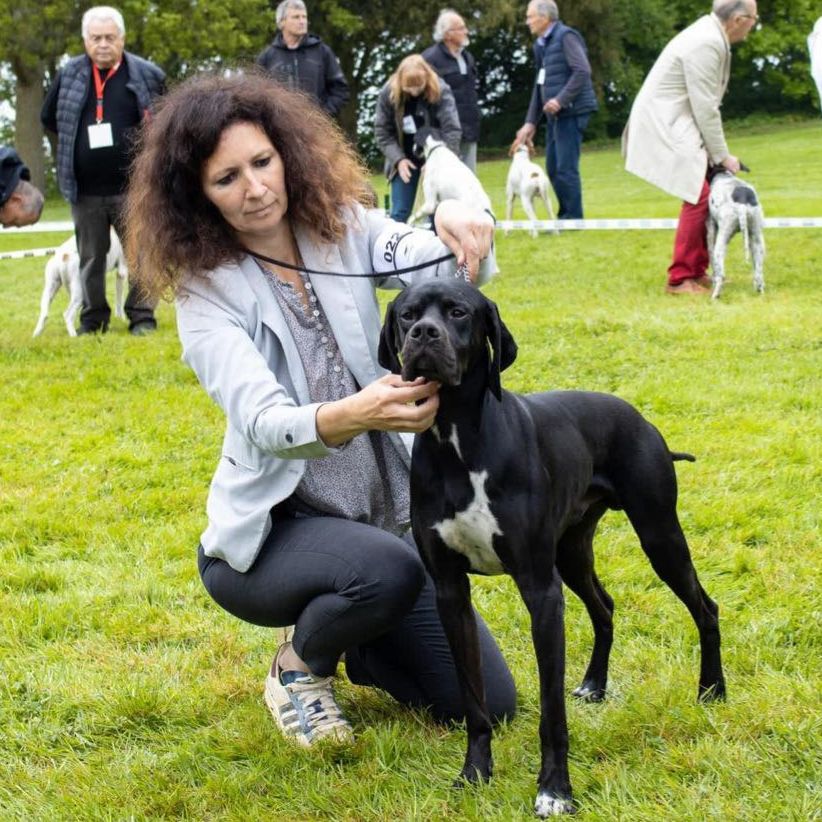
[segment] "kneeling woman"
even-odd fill
[[[455,262],[465,263],[476,282],[486,280],[493,268],[491,217],[447,200],[435,214],[436,233],[410,229],[364,206],[374,200],[365,173],[337,127],[307,99],[258,75],[195,77],[167,95],[143,136],[128,198],[130,255],[143,288],[152,295],[174,294],[183,357],[228,418],[223,447],[207,500],[208,524],[198,549],[199,574],[216,603],[243,620],[261,626],[295,626],[292,638],[278,648],[265,683],[265,700],[281,731],[306,746],[325,736],[347,741],[353,734],[334,697],[331,681],[342,655],[351,682],[380,687],[406,705],[429,708],[438,720],[459,719],[464,713],[451,655],[436,612],[433,588],[409,534],[409,450],[400,433],[423,431],[432,424],[438,404],[438,384],[386,374],[376,360],[380,317],[374,286],[399,288],[417,278],[454,277]],[[512,678],[495,642],[480,620],[488,706],[496,718],[514,715],[515,695]],[[392,273],[417,264],[421,267],[409,275]]]

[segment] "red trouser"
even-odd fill
[[[668,270],[668,284],[676,285],[687,279],[696,279],[706,274],[709,262],[709,255],[707,245],[707,229],[708,203],[710,187],[706,179],[696,205],[683,201],[674,243],[673,260]]]

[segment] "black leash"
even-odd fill
[[[313,275],[356,278],[382,278],[409,273],[420,270],[452,259],[456,256],[452,253],[412,266],[385,272],[367,272],[359,273],[324,271],[311,269],[268,257],[262,254],[243,249],[247,253],[252,256],[271,264],[287,269]],[[464,264],[457,269],[455,276],[469,280],[467,266]]]

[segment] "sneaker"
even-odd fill
[[[304,747],[310,747],[318,741],[330,739],[338,743],[351,743],[354,739],[352,728],[335,700],[331,684],[331,677],[318,677],[302,671],[281,671],[277,661],[280,655],[279,651],[265,682],[264,700],[282,733]]]

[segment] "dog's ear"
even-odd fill
[[[398,324],[396,320],[396,304],[400,302],[398,298],[389,303],[386,309],[385,319],[381,330],[378,348],[378,361],[380,365],[394,373],[401,373],[401,365],[398,355],[401,344]]]
[[[517,355],[517,346],[513,337],[501,319],[496,305],[493,301],[486,299],[486,334],[492,350],[492,356],[489,368],[489,389],[497,399],[501,400],[501,390],[500,373],[510,366],[515,360]]]

